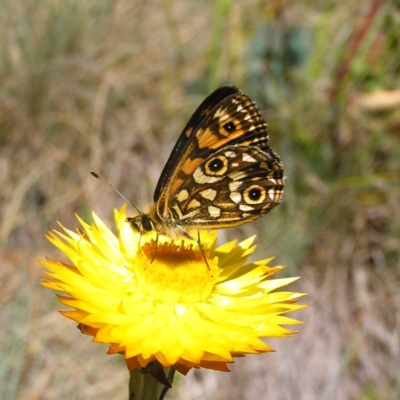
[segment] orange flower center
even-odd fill
[[[180,303],[184,304],[197,303],[206,300],[210,294],[216,282],[216,278],[219,273],[217,256],[210,260],[206,254],[205,258],[197,245],[190,244],[188,247],[182,239],[181,245],[176,242],[157,244],[153,241],[144,244],[138,257],[139,263],[137,278],[143,290],[147,291],[156,301],[171,303]]]

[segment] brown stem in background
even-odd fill
[[[379,9],[382,3],[381,0],[374,0],[360,27],[355,32],[350,40],[342,62],[338,67],[333,86],[330,93],[331,107],[331,114],[330,121],[328,125],[328,130],[330,137],[330,141],[333,152],[333,156],[331,173],[336,177],[340,172],[341,161],[343,156],[343,146],[340,141],[340,134],[338,133],[341,111],[342,107],[339,106],[340,102],[337,100],[340,94],[350,70],[351,65],[373,22],[378,14]]]
[[[369,11],[365,17],[363,22],[360,28],[356,31],[351,39],[345,56],[343,61],[339,67],[336,74],[335,85],[331,93],[331,99],[335,100],[341,87],[343,82],[347,76],[352,62],[356,55],[370,27],[378,14],[379,8],[381,4],[381,0],[375,0],[372,4]]]

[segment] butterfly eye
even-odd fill
[[[224,156],[219,156],[214,158],[207,162],[205,169],[206,174],[211,175],[221,175],[225,173],[227,168],[227,160]]]
[[[227,123],[222,127],[229,133],[230,133],[234,132],[236,128],[235,124],[231,121]]]
[[[147,216],[143,215],[142,218],[142,226],[145,231],[149,232],[153,230],[153,224],[152,222]]]
[[[249,204],[258,204],[262,203],[265,199],[266,195],[266,192],[264,188],[259,186],[252,186],[248,188],[247,188],[244,193],[244,197],[245,201]]]

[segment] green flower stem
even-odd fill
[[[156,400],[160,399],[160,395],[164,385],[157,380],[149,373],[143,373],[143,371],[138,368],[129,371],[130,375],[129,386],[129,400]]]

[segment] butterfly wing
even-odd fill
[[[239,89],[233,86],[226,86],[217,89],[206,98],[198,107],[184,128],[175,145],[167,161],[161,174],[154,193],[154,202],[158,202],[158,201],[167,188],[174,175],[174,171],[176,172],[179,164],[183,159],[182,154],[186,154],[185,150],[194,133],[197,132],[198,128],[205,125],[204,121],[216,105],[220,104],[226,98],[239,92]]]
[[[276,159],[275,155],[261,150],[255,146],[234,145],[225,147],[214,153],[197,167],[180,188],[170,199],[169,203],[171,216],[183,227],[214,228],[225,228],[243,224],[263,216],[282,201],[284,181],[282,164]]]
[[[252,146],[264,153],[283,169],[278,156],[270,147],[267,126],[258,108],[249,97],[235,87],[229,86],[218,89],[205,99],[196,111],[185,128],[173,150],[171,155],[162,173],[154,195],[157,213],[161,220],[168,215],[173,205],[172,198],[181,192],[183,185],[188,184],[195,170],[211,156],[221,149],[230,146]]]

